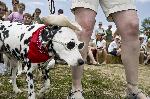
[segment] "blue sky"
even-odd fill
[[[48,0],[21,0],[19,1],[25,3],[26,7],[26,8],[25,12],[29,12],[31,15],[34,11],[36,7],[37,9],[37,7],[41,9],[42,11],[42,12],[41,16],[45,16],[49,15],[49,13]],[[150,17],[150,0],[136,0],[136,4],[138,11],[139,18],[140,20],[140,24],[142,20],[147,17]],[[70,10],[71,4],[71,0],[53,0],[55,1],[56,13],[57,15],[57,10],[60,8],[64,10],[64,14],[69,18],[72,20],[74,20],[74,16],[71,12]],[[114,23],[110,22],[112,23],[106,21],[106,19],[100,7],[99,6],[99,10],[96,17],[96,21],[97,21],[95,25],[95,29],[97,27],[97,23],[100,21],[104,22],[103,23],[103,26],[106,30],[107,26],[107,25],[112,24],[113,26],[113,31],[115,30],[115,26]],[[11,1],[13,0],[0,0],[6,3],[9,9],[12,9]]]

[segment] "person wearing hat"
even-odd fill
[[[98,27],[95,31],[95,37],[97,34],[101,34],[106,35],[106,33],[104,29],[103,27],[102,29],[102,22],[99,22]]]
[[[112,30],[110,29],[112,29],[112,25],[108,25],[108,29],[106,31],[106,40],[107,42],[111,42],[113,38],[112,34]]]
[[[116,36],[114,40],[114,41],[111,42],[108,48],[108,53],[115,56],[120,56],[121,54],[120,41],[121,40],[119,36]]]
[[[144,60],[144,58],[145,58],[147,53],[146,50],[146,44],[144,42],[144,34],[140,34],[139,36],[140,46],[140,53],[139,62],[143,64]]]

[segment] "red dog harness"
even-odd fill
[[[30,38],[29,49],[27,56],[31,61],[33,63],[38,63],[47,61],[50,57],[48,53],[48,51],[44,46],[43,48],[42,43],[39,39],[39,37],[41,33],[46,26],[43,26],[41,27],[35,31],[32,35],[31,40]]]

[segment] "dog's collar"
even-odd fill
[[[39,37],[44,29],[47,27],[45,26],[43,26],[41,27],[35,31],[32,35],[31,39],[30,40],[29,46],[28,57],[31,61],[33,63],[38,63],[47,61],[51,56],[49,56],[48,51],[42,46],[42,42],[40,41]]]
[[[51,56],[49,56],[49,53],[53,53],[56,54],[55,50],[53,48],[52,40],[54,36],[61,28],[60,26],[48,25],[50,26],[43,26],[36,30],[32,35],[31,40],[30,38],[29,48],[28,57],[32,62],[36,63],[40,62],[44,62],[48,60]]]

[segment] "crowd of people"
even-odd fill
[[[99,55],[102,54],[104,61],[103,60],[102,64],[106,64],[107,62],[107,54],[110,54],[114,56],[120,56],[121,54],[121,48],[120,50],[121,43],[121,39],[120,35],[116,34],[116,33],[114,34],[111,29],[112,29],[112,25],[108,25],[108,29],[106,31],[103,27],[102,29],[102,22],[99,22],[98,27],[95,31],[95,37],[96,37],[95,39],[91,39],[91,40],[88,47],[88,55],[91,61],[91,63],[89,64],[99,65]]]
[[[106,31],[103,27],[102,29],[102,22],[99,22],[98,26],[99,26],[95,31],[94,33],[96,38],[95,39],[91,39],[89,43],[88,50],[88,56],[90,60],[89,64],[98,65],[100,64],[99,61],[99,55],[103,54],[102,55],[102,57],[104,60],[101,64],[106,64],[107,62],[107,55],[109,54],[113,56],[119,56],[120,58],[121,54],[121,37],[116,29],[115,33],[113,33],[111,29],[112,29],[112,25],[108,25],[108,29]],[[145,65],[149,64],[150,56],[150,31],[146,31],[143,33],[139,33],[140,47],[140,55],[139,59],[140,63]]]

